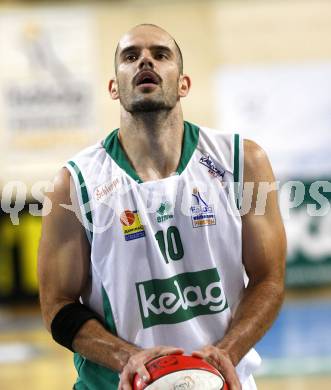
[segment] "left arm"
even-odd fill
[[[275,179],[268,159],[265,153],[258,145],[251,141],[245,140],[244,145],[245,156],[244,167],[244,182],[254,182],[254,187],[252,203],[249,212],[242,217],[242,251],[243,263],[249,278],[249,282],[224,338],[214,345],[205,346],[201,351],[194,354],[208,360],[222,372],[231,389],[240,389],[235,373],[234,368],[244,356],[268,330],[277,316],[284,298],[284,285],[286,246],[286,237],[278,205],[276,189],[266,194],[258,193],[259,183],[263,182],[274,183]],[[265,196],[266,200],[264,213],[256,214],[256,201],[258,197]]]

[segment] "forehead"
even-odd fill
[[[135,46],[143,48],[147,48],[159,45],[169,47],[169,49],[174,49],[174,42],[172,37],[165,31],[161,29],[155,27],[147,26],[141,26],[133,29],[123,36],[119,42],[119,53],[123,50],[128,47]]]

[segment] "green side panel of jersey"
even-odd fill
[[[75,387],[76,390],[108,390],[117,389],[119,381],[119,377],[118,373],[90,361],[79,354],[75,352],[74,357],[74,363],[79,376],[76,382]],[[103,305],[106,329],[116,336],[117,332],[112,312],[110,301],[104,288],[102,286],[102,291]]]
[[[75,352],[74,357],[74,364],[79,375],[75,384],[75,390],[110,390],[118,388],[119,378],[118,373],[115,372],[102,366],[90,361],[79,354]],[[85,209],[85,216],[88,222],[92,225],[92,214],[88,207],[89,203],[89,198],[85,182],[82,174],[78,166],[73,161],[69,161],[69,164],[73,167],[79,181],[82,201]],[[102,286],[102,294],[105,320],[107,329],[115,335],[117,335],[115,324],[110,303],[107,294]],[[92,231],[90,231],[91,237],[92,239]]]
[[[118,388],[119,378],[118,374],[102,366],[92,362],[86,359],[77,353],[74,353],[74,359],[75,367],[79,373],[79,377],[75,384],[75,390],[115,390]]]
[[[141,179],[138,175],[128,159],[118,139],[118,135],[119,129],[116,129],[108,135],[103,144],[106,151],[119,166],[132,178],[139,183],[143,183]],[[181,158],[178,166],[176,170],[178,174],[181,174],[187,165],[193,153],[197,146],[199,137],[199,127],[190,123],[185,121],[184,124],[184,134],[183,141]]]
[[[114,335],[117,336],[117,332],[114,319],[110,302],[107,294],[104,288],[102,287],[103,306],[104,310],[104,316],[106,324],[106,328]]]

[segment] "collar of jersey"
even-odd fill
[[[119,129],[116,129],[110,133],[104,141],[103,145],[106,151],[117,164],[133,179],[139,183],[143,183],[142,179],[140,178],[130,162],[119,141],[118,136]],[[183,172],[191,158],[192,155],[197,146],[199,137],[199,127],[191,123],[184,121],[184,133],[181,157],[176,172],[179,176]]]

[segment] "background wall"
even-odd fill
[[[304,199],[319,205],[309,194],[310,184],[317,179],[328,180],[331,163],[327,146],[331,142],[330,119],[331,53],[331,3],[327,1],[307,1],[203,1],[164,2],[157,5],[151,1],[137,2],[31,3],[2,5],[0,16],[0,133],[2,141],[0,145],[0,189],[2,196],[2,210],[11,217],[8,224],[17,223],[26,201],[34,203],[43,201],[42,191],[67,159],[79,150],[101,138],[119,125],[119,104],[110,99],[107,88],[109,79],[114,75],[113,54],[120,36],[133,26],[142,22],[158,24],[171,32],[183,50],[185,71],[191,76],[193,85],[189,96],[182,101],[186,118],[196,123],[229,131],[238,131],[260,143],[269,154],[277,177],[282,183],[287,179],[304,179]],[[291,259],[290,284],[315,284],[324,278],[324,282],[331,282],[331,247],[327,239],[330,224],[325,222],[330,214],[326,210],[323,218],[303,217],[303,205],[294,208],[286,222]],[[317,263],[323,263],[322,271],[313,277],[308,258],[314,258],[314,270]],[[309,251],[301,245],[312,240],[319,243],[317,250]],[[325,185],[318,190],[327,195],[330,189]],[[308,267],[308,277],[302,274],[302,264]],[[285,198],[284,209],[292,207]],[[299,268],[294,266],[299,260]]]

